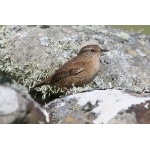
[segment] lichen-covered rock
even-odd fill
[[[149,101],[147,101],[143,103],[135,105],[133,105],[127,110],[126,111],[126,112],[132,114],[130,113],[134,113],[136,117],[137,123],[148,124],[150,124],[150,98]]]
[[[0,123],[150,123],[149,115],[150,85],[150,36],[137,33],[115,29],[105,26],[50,26],[44,25],[42,26],[3,26],[0,30],[0,84],[19,83],[29,88],[40,82],[42,78],[45,78],[52,74],[55,70],[67,61],[76,56],[83,44],[87,43],[98,43],[103,47],[111,50],[101,57],[101,68],[99,74],[93,82],[86,86],[78,88],[74,87],[66,93],[71,96],[62,97],[51,102],[47,105],[45,105],[45,109],[42,108],[30,98],[27,90],[22,89],[23,87],[18,85],[14,87],[10,88],[6,86],[0,86]],[[48,85],[35,90],[42,91],[44,98],[52,93],[60,93],[59,89],[57,89]],[[87,92],[96,89],[98,90],[91,92]],[[130,93],[123,92],[119,90],[123,90]],[[112,90],[103,90],[105,89],[114,89]],[[46,109],[49,113],[49,114],[44,110]],[[77,94],[79,92],[85,92]]]
[[[107,54],[101,57],[102,66],[98,75],[94,82],[88,86],[87,91],[95,89],[108,89],[112,88],[121,89],[132,91],[139,93],[146,92],[150,92],[150,65],[148,65],[150,62],[150,36],[132,32],[114,29],[106,26],[38,26],[2,26],[0,33],[1,33],[0,42],[1,47],[0,54],[0,82],[4,81],[4,77],[11,78],[5,80],[14,80],[30,88],[34,85],[40,82],[41,78],[45,78],[52,74],[56,69],[67,61],[74,57],[78,53],[82,43],[87,42],[90,40],[94,40],[98,42],[101,46],[110,50]],[[44,97],[51,92],[56,93],[59,91],[57,89],[53,89],[49,86],[44,86],[37,90],[44,92]],[[78,89],[77,92],[80,92],[84,89]]]
[[[140,104],[133,105],[126,110],[119,112],[114,118],[109,121],[110,124],[118,124],[123,123],[123,124],[127,123],[136,124],[134,123],[139,124],[150,124],[150,98],[149,101],[144,102]]]
[[[12,123],[50,123],[49,116],[49,114],[35,102],[31,99],[29,94],[27,93],[27,89],[24,88],[24,93],[23,90],[23,88],[18,91],[16,87],[12,88],[5,86],[0,86],[0,122],[1,124]],[[18,92],[21,91],[22,91],[22,92]]]
[[[112,124],[136,124],[137,122],[136,118],[135,113],[127,113],[124,111],[119,112],[114,118],[113,118],[107,123]]]
[[[129,113],[129,111],[122,111],[124,110],[128,110],[129,106],[133,109],[133,105],[137,106],[142,103],[143,102],[144,103],[148,100],[150,100],[150,94],[146,94],[142,95],[138,94],[126,93],[120,90],[116,90],[112,89],[113,90],[96,90],[91,92],[79,93],[65,97],[60,98],[56,99],[45,106],[48,112],[51,114],[52,118],[52,123],[74,123],[72,124],[79,123],[84,123],[82,124],[89,123],[101,124],[106,123],[127,123],[125,124],[134,123],[140,123],[137,118],[140,118],[141,122],[145,119],[143,118],[142,120],[142,115],[143,117],[147,115],[147,119],[146,117],[145,120],[149,121],[149,116],[148,118],[149,111],[146,111],[147,107],[149,109],[149,104],[143,104],[146,108],[143,110],[139,110],[138,107],[133,111]],[[144,112],[145,110],[145,114],[144,116]]]

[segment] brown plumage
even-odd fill
[[[67,89],[71,88],[73,83],[76,87],[79,87],[89,83],[95,78],[100,68],[100,56],[102,52],[106,52],[107,50],[101,48],[97,45],[88,45],[84,47],[80,50],[80,51],[76,57],[67,62],[61,67],[55,71],[55,73],[45,80],[44,80],[39,84],[34,87],[39,87],[43,85],[47,85],[47,84],[59,87],[66,90]]]

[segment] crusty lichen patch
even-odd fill
[[[29,88],[29,90],[38,83],[42,81],[41,80],[42,78],[46,78],[51,74],[53,70],[48,70],[48,67],[47,70],[41,70],[39,69],[37,64],[33,62],[32,63],[28,62],[25,63],[24,66],[18,66],[17,63],[16,65],[12,59],[11,54],[12,53],[5,52],[7,53],[1,53],[0,56],[0,70],[8,74],[15,80],[14,82],[21,84]],[[48,85],[44,86],[40,87],[42,88],[37,88],[37,91],[41,91],[43,94],[43,99],[47,96],[49,96],[51,92],[52,94],[57,93],[62,90],[61,89],[54,87],[52,87]],[[33,72],[33,70],[38,70],[35,72]]]
[[[109,28],[104,26],[52,26],[48,28],[42,28],[39,26],[4,26],[0,30],[0,68],[1,72],[0,77],[0,83],[4,79],[6,75],[8,76],[17,83],[19,83],[31,89],[34,85],[39,84],[41,80],[46,78],[52,74],[55,70],[61,66],[66,62],[77,55],[82,44],[90,40],[95,40],[104,48],[106,48],[111,51],[101,57],[101,63],[102,63],[100,71],[96,79],[90,84],[86,86],[81,88],[77,88],[73,87],[68,94],[85,91],[89,91],[95,89],[106,89],[110,88],[125,89],[135,90],[137,92],[141,91],[141,92],[145,91],[150,92],[150,66],[148,65],[150,61],[150,56],[149,49],[150,51],[149,37],[140,35],[135,33],[130,35],[130,32],[114,29]],[[51,93],[57,93],[61,92],[57,88],[47,85],[40,88],[36,88],[37,91],[42,91],[44,98]]]
[[[8,39],[4,49],[0,52],[0,68],[3,72],[7,73],[10,77],[14,79],[13,83],[14,82],[21,84],[29,88],[29,90],[37,84],[41,82],[41,80],[46,78],[52,74],[55,70],[67,61],[76,55],[77,51],[77,49],[73,47],[72,51],[67,49],[71,49],[70,38],[63,38],[62,40],[54,41],[53,39],[49,39],[49,43],[52,43],[50,44],[45,44],[43,45],[44,42],[42,37],[44,33],[38,33],[36,40],[32,43],[29,43],[31,39],[30,34],[26,31],[17,34],[11,33],[13,26],[7,26],[9,27],[4,26],[2,30],[4,35],[3,37]],[[61,92],[63,92],[62,89],[48,85],[37,88],[36,89],[37,91],[41,91],[43,94],[43,99],[51,94],[55,94]],[[39,50],[42,46],[43,51],[39,52]],[[44,40],[46,38],[46,39],[48,43],[48,39],[44,36]],[[33,44],[35,44],[35,50],[32,49],[34,49]],[[47,48],[43,48],[44,45]],[[22,46],[25,49],[21,49]],[[42,54],[41,56],[41,53],[45,53],[44,55]],[[15,40],[13,40],[13,35],[14,37]],[[4,45],[1,46],[4,48]],[[31,32],[35,32],[37,31],[33,31]],[[5,40],[2,41],[5,42]],[[78,90],[77,88],[76,91]]]
[[[138,55],[138,54],[135,50],[129,49],[127,50],[130,55],[134,57],[137,57]]]

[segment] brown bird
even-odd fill
[[[77,56],[64,64],[63,66],[56,70],[54,74],[53,74],[45,80],[44,80],[39,84],[33,87],[39,87],[43,85],[47,85],[47,84],[59,87],[65,90],[65,91],[72,87],[73,83],[75,87],[80,87],[89,83],[94,80],[94,79],[98,73],[98,72],[100,68],[100,57],[102,52],[107,52],[108,50],[100,48],[98,45],[87,45],[81,49]]]

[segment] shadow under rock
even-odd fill
[[[59,97],[64,95],[64,93],[54,94],[50,94],[50,96],[46,96],[45,99],[42,99],[42,94],[43,96],[42,92],[38,91],[34,90],[36,89],[31,89],[33,90],[29,91],[29,93],[33,99],[41,105],[43,106],[44,105],[50,102],[51,101],[52,101],[57,98],[59,98]]]

